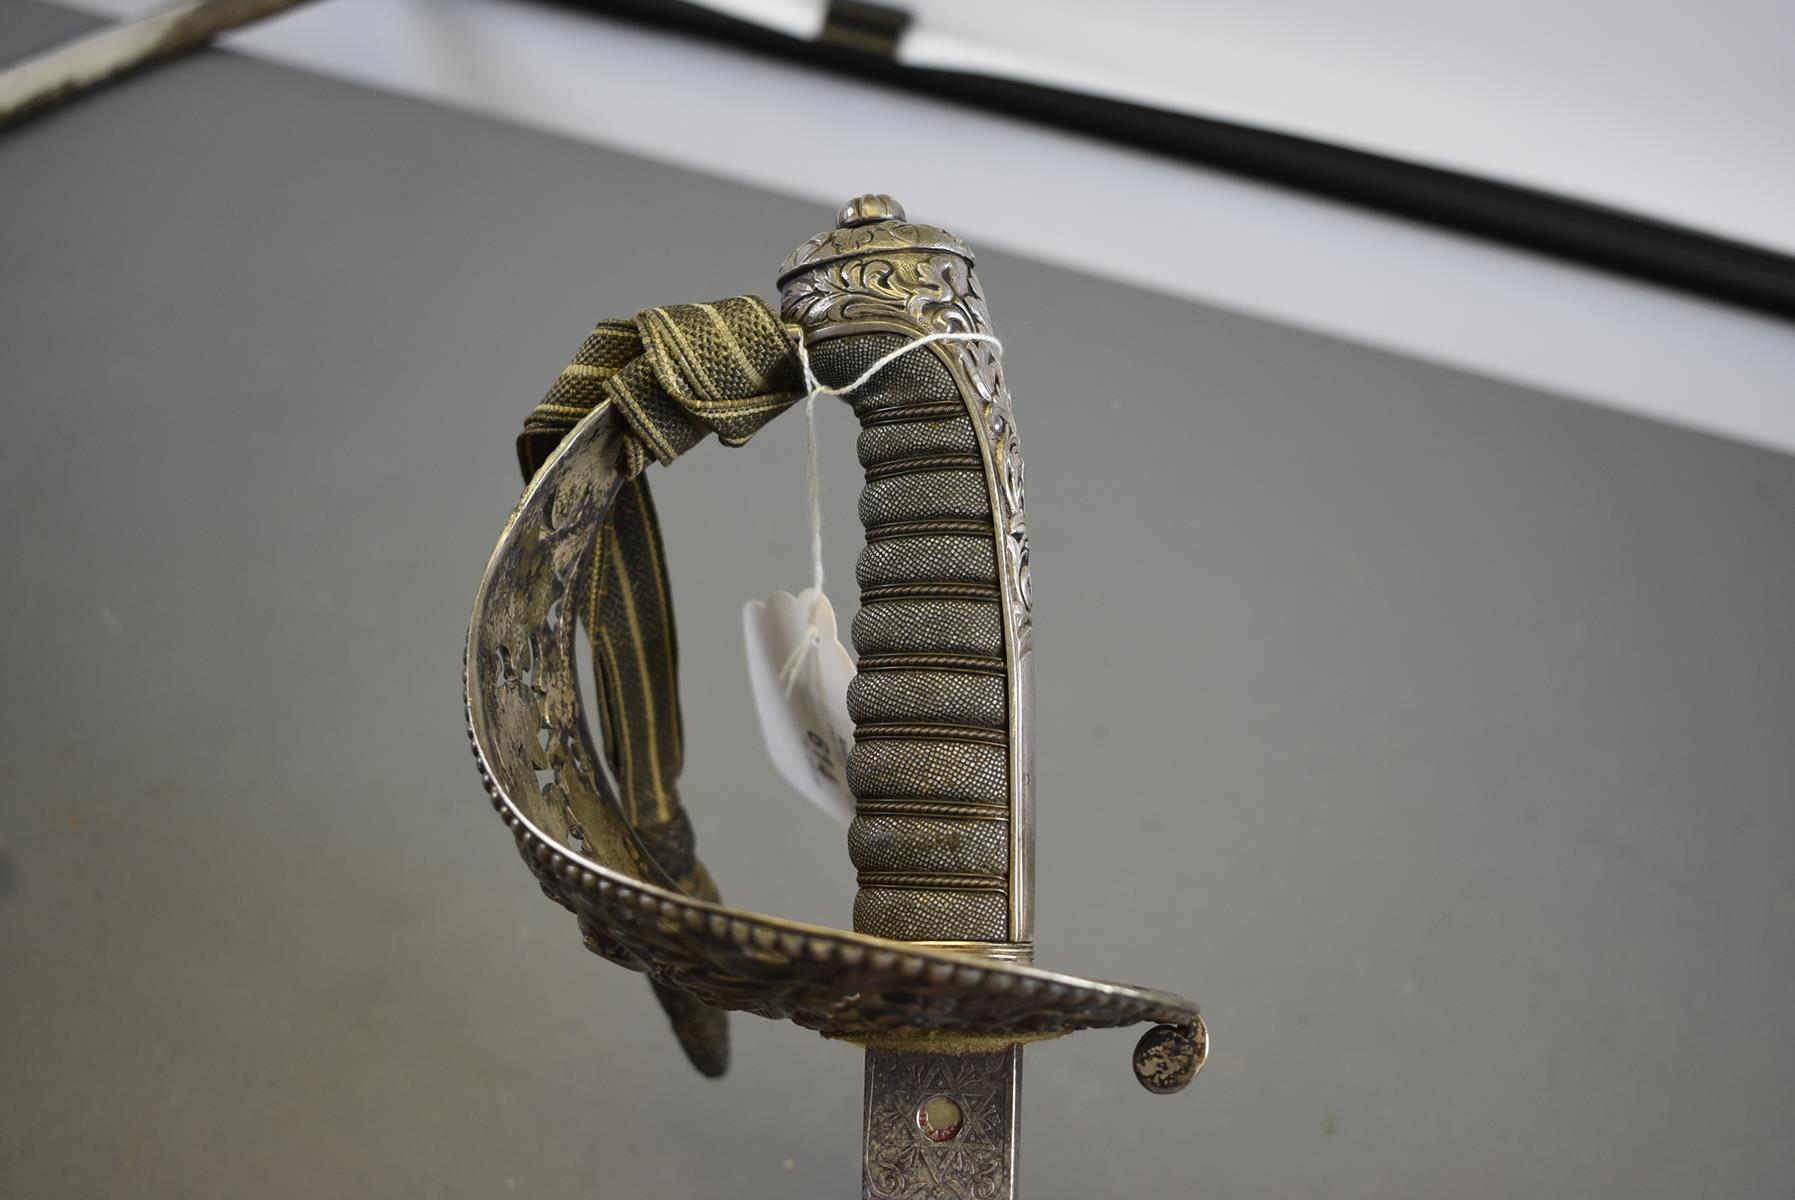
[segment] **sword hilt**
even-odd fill
[[[847,775],[858,805],[848,841],[860,884],[854,910],[855,931],[902,940],[950,943],[995,957],[1028,958],[1030,947],[1029,867],[1034,839],[1030,804],[1026,543],[1021,517],[1021,461],[996,345],[989,341],[948,340],[917,348],[887,365],[848,398],[862,426],[857,449],[866,477],[858,508],[867,539],[856,570],[863,604],[852,625],[860,669],[847,697],[856,732]],[[785,316],[801,327],[816,378],[836,388],[856,379],[881,358],[929,334],[989,334],[989,324],[967,247],[941,229],[908,223],[890,198],[869,195],[844,207],[837,229],[801,247],[781,277]]]
[[[887,196],[851,202],[834,228],[798,248],[781,271],[783,323],[798,326],[815,376],[853,397],[867,477],[860,510],[869,538],[859,566],[863,606],[853,625],[862,668],[849,701],[859,736],[849,767],[858,807],[850,848],[862,874],[853,933],[727,907],[690,871],[689,826],[665,816],[680,758],[665,560],[638,473],[652,458],[667,462],[711,433],[738,446],[775,413],[802,398],[803,361],[778,318],[753,298],[647,310],[630,322],[602,321],[527,424],[519,455],[531,480],[487,563],[468,630],[465,696],[469,735],[486,789],[543,891],[576,914],[588,948],[655,981],[695,1062],[711,1074],[722,1069],[721,1023],[698,1018],[712,1009],[744,1010],[861,1043],[868,1049],[865,1191],[884,1197],[934,1196],[963,1182],[982,1196],[1012,1195],[1021,1043],[1077,1030],[1158,1022],[1136,1048],[1135,1073],[1152,1091],[1175,1091],[1202,1065],[1208,1041],[1194,1003],[1170,993],[1036,969],[1026,961],[1032,952],[1031,600],[1020,450],[998,351],[967,247],[945,230],[908,222]],[[631,653],[636,668],[603,675],[598,714],[586,714],[575,675],[576,614],[599,639],[598,654]],[[630,787],[629,766],[659,748],[660,783]],[[588,716],[603,718],[602,758]]]

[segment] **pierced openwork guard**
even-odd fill
[[[857,730],[848,773],[858,803],[849,846],[861,880],[852,933],[727,908],[699,862],[675,785],[681,749],[672,614],[645,465],[671,460],[710,431],[734,445],[803,395],[793,339],[802,338],[817,379],[839,388],[886,354],[929,334],[990,334],[990,321],[966,245],[944,230],[907,221],[890,197],[863,196],[783,265],[781,317],[753,298],[645,311],[632,322],[602,322],[527,425],[519,452],[530,483],[494,552],[478,592],[467,649],[467,713],[476,760],[496,807],[546,894],[573,912],[592,951],[650,977],[693,1063],[715,1075],[728,1061],[720,1009],[778,1018],[867,1046],[865,1196],[1013,1196],[1021,1044],[1086,1028],[1157,1022],[1135,1051],[1135,1072],[1151,1091],[1178,1091],[1200,1068],[1208,1040],[1194,1004],[1170,993],[1074,977],[1033,968],[1030,582],[1021,453],[998,348],[991,340],[941,340],[903,354],[852,395],[866,480],[859,507],[868,540],[858,568],[862,605],[853,627],[859,670],[848,699]],[[576,612],[591,632],[604,749],[594,745],[575,682]]]

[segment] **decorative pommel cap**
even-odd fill
[[[837,227],[845,229],[887,220],[904,221],[905,209],[892,197],[885,194],[866,194],[852,200],[840,209],[837,218]]]
[[[907,252],[931,253],[948,252],[973,263],[972,251],[958,237],[940,228],[908,221],[903,206],[887,194],[866,194],[851,200],[838,211],[836,228],[814,236],[792,253],[783,263],[778,277],[781,286],[797,275],[842,259]]]

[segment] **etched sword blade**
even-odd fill
[[[1022,1047],[1013,1044],[1005,1049],[957,1054],[871,1049],[866,1054],[865,1122],[863,1140],[863,1197],[915,1199],[940,1197],[956,1199],[1015,1197]]]

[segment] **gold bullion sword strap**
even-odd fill
[[[588,635],[604,750],[627,823],[655,863],[688,895],[717,901],[718,888],[696,853],[694,832],[678,792],[685,738],[677,682],[678,652],[671,592],[659,523],[644,470],[652,460],[667,464],[713,431],[726,445],[743,445],[761,426],[802,397],[801,373],[789,336],[765,301],[747,295],[710,303],[648,309],[632,320],[601,320],[525,422],[515,445],[522,474],[529,481],[572,428],[601,405],[612,405],[628,426],[620,439],[621,484],[595,537],[574,607]],[[653,986],[685,1052],[702,1074],[720,1076],[728,1064],[727,1033],[721,1011],[696,1002],[688,991],[658,981]],[[585,832],[576,820],[569,829],[578,841]]]

